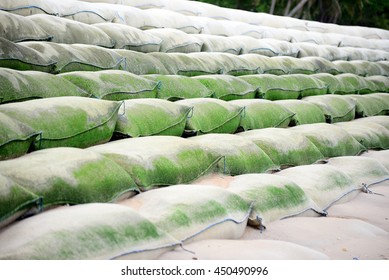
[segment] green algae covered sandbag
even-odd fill
[[[365,95],[348,95],[352,98],[356,100],[356,117],[367,117],[379,115],[386,115],[389,111],[389,94],[383,93],[372,93]]]
[[[53,37],[51,33],[48,33],[37,24],[35,23],[29,18],[17,15],[9,12],[5,12],[0,10],[0,20],[2,27],[0,30],[0,37],[1,37],[13,42],[30,41],[50,41]]]
[[[21,221],[6,228],[0,236],[0,259],[47,260],[56,260],[129,259],[154,259],[163,253],[174,248],[179,242],[168,234],[157,227],[151,222],[135,211],[121,205],[105,203],[90,203],[92,204],[79,205],[54,209]]]
[[[258,228],[266,227],[267,223],[289,217],[302,216],[316,216],[322,214],[322,210],[314,203],[298,185],[291,180],[271,174],[246,174],[234,177],[232,181],[228,184],[227,190],[232,192],[253,203],[253,208],[249,218],[249,225]]]
[[[371,82],[376,85],[376,92],[389,93],[389,77],[384,76],[380,75],[375,75],[377,76],[370,76],[365,78],[365,81],[370,82]]]
[[[21,71],[4,68],[0,68],[0,103],[18,102],[33,99],[64,96],[78,96],[87,97],[91,96],[87,92],[58,76],[38,71]]]
[[[354,99],[347,96],[328,94],[330,95],[316,96],[311,96],[303,98],[303,100],[316,105],[320,108],[325,116],[327,123],[333,123],[353,120],[355,118],[356,102]]]
[[[368,187],[381,182],[385,180],[389,180],[389,171],[385,167],[380,161],[376,159],[363,156],[345,156],[343,157],[338,157],[332,158],[328,160],[328,165],[329,165],[338,170],[343,172],[352,178],[354,182],[355,186],[361,187],[361,186],[365,185]]]
[[[163,230],[182,242],[187,243],[194,241],[206,239],[237,239],[242,236],[247,224],[247,220],[251,209],[250,202],[246,201],[238,195],[219,187],[208,185],[175,185],[173,186],[147,191],[120,203],[132,208],[155,224],[159,228]]]
[[[117,119],[120,102],[99,100],[91,98],[81,97],[54,97],[0,105],[0,113],[1,113],[28,126],[37,131],[42,132],[40,137],[34,144],[34,149],[40,149],[64,146],[82,148],[109,141],[113,134]]]
[[[354,88],[355,92],[356,93],[361,94],[365,94],[375,92],[377,92],[378,89],[376,83],[365,78],[354,74],[350,74],[349,73],[345,74],[340,74],[336,76],[340,81],[341,84],[346,84]]]
[[[145,99],[126,100],[124,103],[124,112],[119,111],[119,116],[116,124],[115,133],[121,136],[131,137],[135,137],[157,135],[163,135],[180,136],[183,134],[188,116],[192,112],[192,108],[162,99]]]
[[[332,124],[322,123],[318,123],[316,124],[307,124],[293,127],[288,129],[292,133],[298,132],[306,136],[320,151],[322,155],[326,157],[347,156],[353,156],[358,155],[367,149],[362,145],[346,131],[340,127]]]
[[[328,88],[328,93],[333,94],[358,94],[358,88],[351,83],[347,82],[347,80],[340,78],[340,75],[334,75],[326,73],[321,73],[317,74],[314,74],[311,76],[319,80],[320,80],[326,84]]]
[[[105,22],[92,25],[98,28],[105,32],[107,35],[113,39],[115,43],[114,48],[117,49],[124,49],[142,52],[144,53],[153,52],[158,52],[160,49],[161,39],[157,37],[147,33],[137,28],[127,25],[109,22]]]
[[[250,84],[236,77],[229,75],[202,75],[191,78],[197,80],[201,82],[205,86],[209,89],[214,92],[215,97],[219,99],[228,101],[238,99],[251,99],[256,98],[257,88]]]
[[[279,100],[273,102],[276,104],[282,106],[293,114],[290,121],[289,126],[292,126],[313,123],[322,123],[326,122],[325,116],[320,108],[316,105],[306,101],[302,100]]]
[[[318,70],[317,73],[326,73],[335,75],[340,74],[340,72],[337,66],[338,65],[336,65],[330,61],[322,57],[318,56],[312,56],[310,57],[306,57],[300,58],[300,60],[305,61],[307,61],[315,65]]]
[[[184,138],[172,136],[151,136],[147,137],[132,138],[115,141],[100,145],[94,146],[87,149],[103,154],[112,159],[128,172],[142,191],[157,187],[190,182],[209,172],[211,172],[216,168],[218,161],[222,159],[220,155],[210,150],[202,148],[199,144]]]
[[[0,229],[6,226],[29,212],[35,212],[40,210],[41,206],[41,198],[37,195],[29,191],[21,186],[11,179],[0,174]]]
[[[33,142],[38,138],[41,133],[41,131],[33,129],[29,126],[14,119],[0,112],[0,160],[4,160],[21,156],[28,152]]]
[[[105,70],[101,71],[79,71],[66,73],[57,75],[69,81],[78,87],[89,93],[92,96],[100,99],[121,101],[122,100],[140,98],[156,98],[158,93],[159,83],[151,81],[140,76],[121,70]]]
[[[316,146],[306,137],[300,133],[291,131],[290,129],[280,128],[266,128],[264,129],[257,129],[236,134],[246,138],[252,141],[264,151],[276,165],[283,167],[310,164],[317,162],[323,159],[324,157]]]
[[[170,101],[174,101],[184,99],[196,98],[211,97],[213,96],[214,92],[203,85],[200,81],[193,79],[189,77],[178,75],[156,75],[145,75],[141,76],[141,77],[149,80],[159,84],[159,88],[157,97],[161,99],[165,99]]]
[[[54,16],[43,14],[39,14],[26,17],[39,26],[49,34],[53,36],[51,41],[56,43],[73,44],[83,44],[99,46],[108,48],[112,48],[114,46],[114,42],[106,33],[99,29],[91,25],[68,19],[62,17]]]
[[[283,170],[277,174],[292,181],[302,188],[309,198],[311,198],[321,209],[326,210],[334,204],[349,201],[357,196],[361,192],[361,188],[355,184],[352,178],[337,168],[326,164],[319,164],[315,165],[307,165],[294,167]]]
[[[218,164],[219,172],[222,173],[232,175],[236,175],[248,173],[259,173],[270,172],[279,168],[272,161],[267,154],[250,140],[237,135],[225,134],[206,134],[198,136],[191,137],[190,140],[194,141],[207,148],[214,151],[224,157],[224,161],[220,161]]]
[[[281,56],[270,57],[270,62],[273,63],[280,63],[282,66],[283,71],[287,74],[303,74],[308,75],[316,73],[319,70],[317,65],[316,64],[312,62],[307,60],[303,60],[295,57]]]
[[[115,49],[114,51],[119,55],[125,58],[125,65],[124,70],[134,74],[140,75],[153,74],[170,74],[165,67],[162,61],[152,56],[153,53],[144,53],[136,51],[123,49]]]
[[[239,127],[245,131],[253,129],[257,129],[271,127],[288,127],[289,124],[294,115],[292,112],[280,105],[275,102],[267,100],[259,99],[250,99],[246,100],[236,100],[230,101],[231,104],[239,106],[244,108],[244,112],[242,117],[240,123]]]
[[[369,122],[368,121],[362,122],[357,122],[354,121],[350,122],[342,122],[335,124],[342,128],[346,131],[351,135],[360,143],[367,149],[389,149],[389,130],[383,126],[373,121]]]
[[[0,67],[9,68],[17,70],[31,70],[51,73],[55,72],[56,64],[58,61],[56,58],[48,57],[33,49],[20,43],[14,43],[5,39],[5,38],[0,37]]]
[[[191,135],[197,135],[211,133],[235,133],[238,129],[244,108],[219,99],[207,98],[191,98],[193,99],[179,100],[177,103],[188,106],[193,107],[193,115],[187,120],[185,132]]]
[[[327,93],[327,86],[322,82],[309,76],[304,75],[300,74],[288,75],[284,75],[280,76],[268,74],[258,74],[256,75],[248,75],[240,77],[243,80],[250,83],[258,88],[259,94],[263,96],[264,99],[272,100],[291,99],[298,99],[306,96],[315,95],[321,95]]]
[[[62,73],[76,71],[94,71],[114,69],[124,69],[125,65],[125,58],[118,54],[114,51],[106,48],[91,45],[77,44],[63,44],[51,42],[23,42],[18,44],[33,49],[46,59],[56,61],[55,69],[56,73]]]
[[[97,153],[86,150],[74,148],[54,148],[33,152],[21,157],[0,162],[0,174],[8,177],[30,192],[38,196],[42,197],[42,204],[44,208],[49,208],[55,206],[66,204],[78,204],[96,202],[110,202],[133,196],[137,191],[134,181],[131,178],[122,168],[111,160]]]

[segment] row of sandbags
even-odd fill
[[[307,124],[286,128],[271,128],[255,129],[234,134],[220,133],[210,133],[187,138],[163,135],[121,139],[83,149],[62,146],[33,152],[17,158],[0,161],[0,175],[5,176],[2,203],[3,210],[1,221],[7,224],[14,215],[18,215],[22,203],[15,197],[19,197],[28,205],[32,204],[39,210],[61,204],[75,204],[93,202],[110,202],[126,196],[131,196],[139,190],[144,191],[160,187],[191,182],[210,172],[217,172],[232,175],[273,172],[285,167],[313,164],[333,157],[358,155],[369,149],[389,149],[389,116],[374,116],[351,121],[332,124],[322,123]],[[13,191],[14,182],[18,187]]]
[[[177,29],[167,28],[161,28],[142,31],[134,27],[110,22],[90,25],[64,18],[43,14],[39,14],[26,17],[0,11],[0,22],[3,27],[0,31],[0,36],[13,42],[34,41],[49,41],[66,44],[83,44],[99,46],[108,48],[125,49],[143,52],[165,52],[169,53],[176,52],[186,53],[195,52],[225,52],[235,54],[255,53],[267,56],[289,56],[296,57],[319,56],[331,60],[366,60],[371,61],[388,60],[389,56],[386,49],[370,49],[361,44],[356,47],[345,44],[340,47],[326,43],[318,44],[313,41],[298,40],[294,43],[272,37],[268,38],[258,39],[247,36],[232,36],[228,37],[204,34],[188,34]]]
[[[389,93],[389,77],[380,75],[364,77],[353,74],[343,74],[333,75],[324,73],[307,75],[303,74],[276,75],[272,74],[256,74],[239,76],[227,75],[202,75],[191,77],[179,75],[161,75],[157,74],[139,75],[119,70],[85,71],[76,71],[55,75],[37,71],[20,71],[7,68],[0,68],[0,104],[23,101],[32,99],[65,96],[93,97],[99,99],[120,101],[129,99],[148,98],[155,98],[173,101],[185,99],[213,97],[222,100],[251,99],[258,98],[270,100],[299,99],[310,96],[316,95],[337,94],[341,95],[379,93]]]
[[[269,57],[258,54],[250,54],[236,55],[228,53],[212,53],[206,52],[188,53],[164,53],[160,52],[144,53],[128,50],[109,49],[96,46],[81,44],[65,44],[34,41],[15,43],[0,37],[0,47],[2,51],[0,55],[0,67],[22,70],[32,70],[53,73],[62,73],[74,71],[91,71],[121,69],[139,75],[147,74],[182,75],[191,76],[209,74],[245,75],[250,74],[303,74],[326,73],[334,74],[347,73],[365,76],[379,75],[388,76],[389,70],[389,64],[388,60],[374,61],[360,60],[346,61],[342,60],[332,61],[318,57],[308,57],[298,58],[286,56]]]
[[[203,239],[236,239],[242,236],[247,224],[263,230],[271,221],[297,216],[311,216],[326,215],[326,210],[335,204],[351,200],[361,192],[371,192],[370,188],[376,184],[389,179],[387,151],[369,152],[367,157],[361,156],[347,156],[330,158],[326,164],[316,164],[291,167],[273,174],[247,174],[235,176],[225,189],[211,185],[188,185],[180,184],[147,191],[133,196],[121,194],[121,199],[112,201],[117,203],[98,203],[111,195],[118,191],[117,186],[116,173],[109,173],[105,168],[115,169],[116,165],[108,158],[114,158],[113,153],[102,157],[98,151],[59,148],[36,152],[16,160],[0,163],[2,173],[0,177],[5,190],[13,190],[12,195],[8,192],[2,192],[1,212],[8,214],[8,222],[24,214],[35,214],[34,209],[46,206],[43,201],[52,202],[51,206],[67,203],[80,205],[59,207],[7,225],[0,233],[0,259],[155,259],[161,254],[178,246]],[[110,188],[103,187],[96,178],[96,173],[88,174],[88,170],[99,167],[99,179],[110,182]],[[131,152],[121,152],[128,155],[120,159],[116,158],[123,165],[129,160]],[[174,140],[152,137],[155,144],[168,142]],[[26,179],[40,182],[25,189]],[[14,164],[25,168],[22,173],[16,174]],[[54,194],[61,192],[62,200],[56,200]],[[157,163],[158,159],[148,157],[147,162]],[[166,170],[173,170],[174,166],[164,165]],[[183,170],[175,170],[176,174],[183,175]],[[128,186],[123,188],[125,193],[129,191]],[[69,152],[69,157],[67,161],[63,159]],[[55,185],[52,180],[63,183]],[[175,160],[183,160],[181,156]],[[36,164],[33,169],[31,163]],[[179,138],[182,142],[187,140]]]
[[[218,20],[202,16],[189,16],[168,10],[151,8],[152,9],[143,10],[126,5],[120,5],[104,3],[88,3],[81,1],[76,1],[70,0],[59,2],[52,0],[6,0],[1,3],[0,10],[2,10],[26,16],[34,14],[46,14],[58,16],[89,24],[109,22],[119,23],[145,30],[156,28],[171,28],[181,30],[187,33],[194,34],[202,33],[206,34],[227,36],[246,35],[257,38],[275,38],[287,41],[308,42],[313,42],[319,44],[329,44],[339,46],[344,46],[363,47],[382,50],[387,49],[387,44],[385,40],[389,39],[388,32],[384,30],[356,26],[348,27],[348,33],[334,31],[336,30],[323,33],[318,30],[299,30],[295,28],[285,28],[285,26],[278,26],[274,27],[274,24],[263,23],[254,25],[239,21],[222,19]],[[282,22],[287,17],[276,17],[276,22]],[[320,23],[315,22],[311,22],[309,26],[320,25]],[[237,10],[233,10],[235,14]]]
[[[210,4],[198,1],[166,0],[84,0],[85,2],[100,3],[109,3],[113,4],[124,5],[141,9],[163,9],[180,13],[189,16],[207,17],[212,19],[233,21],[247,23],[253,25],[264,26],[287,29],[326,33],[331,33],[356,36],[364,38],[368,38],[389,39],[388,31],[377,28],[373,28],[357,26],[343,26],[339,25],[298,19],[292,17],[280,16],[264,13],[259,13],[235,9],[225,8]]]

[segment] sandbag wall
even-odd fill
[[[369,29],[355,27],[354,36],[309,30],[292,32],[279,28],[184,15],[159,9],[140,9],[125,5],[74,1],[37,0],[33,1],[3,1],[0,7],[0,50],[0,188],[0,258],[49,259],[153,258],[181,244],[205,238],[240,238],[247,224],[262,229],[271,221],[297,215],[324,215],[333,204],[351,199],[361,191],[369,191],[369,187],[389,178],[387,150],[389,146],[389,71],[386,31]],[[205,175],[213,172],[234,176],[228,188],[188,184]],[[26,239],[25,231],[37,232]],[[215,29],[241,33],[221,33]],[[136,1],[119,1],[124,4]]]

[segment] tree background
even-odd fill
[[[291,16],[302,19],[345,25],[354,25],[383,28],[384,29],[389,29],[389,1],[385,0],[381,1],[377,0],[198,0],[200,1],[224,7],[259,12],[263,12],[285,16]]]

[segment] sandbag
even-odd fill
[[[267,155],[264,151],[257,146],[250,140],[237,135],[223,134],[212,134],[212,133],[189,138],[194,141],[200,144],[200,145],[217,153],[224,157],[224,160],[218,163],[218,171],[223,174],[236,175],[250,173],[263,173],[272,171],[278,169],[278,168]]]
[[[248,201],[253,201],[253,207],[249,219],[248,224],[253,227],[262,229],[270,222],[290,217],[301,216],[316,216],[323,214],[322,210],[311,200],[299,186],[292,181],[280,176],[265,174],[248,174],[236,176],[229,184],[227,190],[236,194]]]
[[[339,72],[342,73],[349,73],[358,75],[363,77],[374,76],[383,76],[387,75],[384,68],[379,63],[375,62],[368,61],[362,60],[354,60],[352,61],[345,61],[341,63],[337,61]]]
[[[276,165],[283,167],[308,164],[314,163],[323,159],[324,157],[316,146],[306,137],[302,134],[289,129],[279,128],[263,128],[265,129],[260,129],[243,132],[237,134],[252,141],[264,151]]]
[[[0,174],[0,229],[10,224],[19,218],[23,217],[24,215],[28,215],[28,212],[39,212],[41,209],[41,198],[37,195],[33,193],[22,187],[11,179]]]
[[[124,49],[136,51],[145,53],[154,52],[158,52],[160,49],[161,39],[157,37],[147,33],[134,27],[122,24],[106,22],[107,23],[100,23],[92,25],[101,30],[107,34],[114,42],[114,49]]]
[[[39,26],[48,33],[52,35],[52,42],[68,44],[83,44],[94,45],[108,48],[112,48],[114,45],[114,41],[104,32],[97,28],[92,25],[87,24],[60,17],[43,14],[39,14],[26,17],[33,22]]]
[[[336,47],[338,46],[324,45],[318,45],[313,43],[305,42],[298,42],[293,44],[300,49],[297,57],[301,58],[310,57],[320,57],[332,62],[335,61],[339,61],[348,60],[348,52],[342,48]]]
[[[41,131],[41,137],[33,143],[35,149],[41,149],[57,147],[77,147],[82,148],[102,143],[109,141],[112,136],[118,115],[117,113],[122,103],[117,102],[100,100],[82,97],[55,97],[14,103],[4,104],[0,106],[0,113],[1,113],[32,128],[37,131]]]
[[[16,120],[0,112],[0,160],[3,160],[18,157],[28,152],[33,142],[41,135],[41,131],[32,128],[27,125]]]
[[[359,90],[354,84],[350,83],[347,79],[343,79],[340,75],[333,75],[325,73],[321,73],[317,74],[313,74],[312,77],[325,83],[328,89],[328,93],[333,94],[358,94]]]
[[[314,65],[317,70],[318,73],[326,73],[330,74],[337,75],[341,73],[337,66],[337,65],[326,59],[321,57],[304,57],[299,59],[302,61],[306,61]]]
[[[143,53],[136,51],[129,50],[115,49],[115,52],[119,55],[125,58],[126,63],[125,64],[124,70],[134,74],[140,75],[153,74],[169,74],[162,61],[152,56],[153,53],[147,54],[149,53]]]
[[[140,76],[120,70],[103,70],[101,71],[76,71],[57,75],[60,77],[67,80],[83,90],[92,96],[96,98],[108,100],[122,100],[140,98],[156,98],[158,93],[159,83],[151,81]]]
[[[147,137],[132,138],[114,141],[101,145],[94,146],[87,149],[106,155],[113,160],[129,173],[141,190],[143,191],[159,187],[190,182],[205,174],[214,170],[218,161],[222,159],[220,156],[209,150],[204,149],[195,142],[180,137],[168,136],[151,136]]]
[[[242,52],[243,44],[237,40],[233,37],[227,37],[214,35],[204,34],[193,34],[192,36],[196,37],[197,39],[201,41],[202,45],[201,52],[224,52],[233,54],[238,55]]]
[[[194,241],[206,239],[237,239],[242,236],[247,224],[247,220],[251,209],[250,204],[237,195],[222,188],[209,185],[176,185],[164,188],[148,191],[122,202],[122,203],[132,208],[151,221],[159,228],[163,230],[182,242],[187,243]]]
[[[324,123],[318,123],[316,124],[307,124],[293,127],[289,128],[290,133],[300,133],[307,137],[319,150],[324,157],[349,156],[353,156],[358,155],[367,149],[363,146],[354,138],[343,129],[340,127],[335,125]]]
[[[316,123],[322,123],[326,122],[325,116],[320,108],[316,105],[312,103],[308,102],[304,100],[279,100],[274,102],[274,104],[280,105],[293,114],[289,123],[289,126],[293,126],[305,124]]]
[[[377,77],[377,75],[375,76],[370,76],[365,78],[365,81],[371,82],[376,85],[376,86],[375,90],[378,92],[385,92],[389,93],[389,77],[387,77],[379,75]]]
[[[327,164],[343,172],[352,178],[354,185],[361,187],[362,186],[366,186],[368,187],[383,181],[385,180],[389,180],[389,172],[379,160],[362,156],[347,156],[343,157],[330,158]]]
[[[273,63],[280,63],[283,67],[285,73],[290,74],[304,74],[308,75],[313,74],[318,72],[319,70],[316,65],[316,64],[310,61],[304,60],[298,59],[300,58],[285,56],[274,56],[276,57],[271,57],[270,61]]]
[[[261,94],[264,99],[272,100],[291,99],[296,99],[312,95],[319,95],[327,93],[327,86],[321,81],[302,74],[286,75],[279,76],[275,75],[267,74],[258,74],[256,75],[248,75],[240,77],[240,78],[258,88],[259,94]]]
[[[190,135],[198,135],[210,133],[234,133],[238,129],[244,108],[232,104],[226,101],[209,98],[191,98],[193,99],[179,100],[177,103],[188,106],[193,107],[193,114],[187,121],[185,129],[185,132]]]
[[[333,205],[337,203],[343,203],[351,200],[357,196],[361,191],[360,187],[354,183],[353,179],[345,173],[334,167],[326,164],[319,164],[315,165],[311,165],[299,166],[285,169],[275,174],[286,178],[292,181],[300,187],[301,187],[308,197],[314,201],[316,205],[325,211],[329,209]]]
[[[367,122],[357,122],[351,121],[353,122],[342,122],[335,124],[342,128],[346,131],[351,135],[360,143],[367,149],[389,149],[389,130],[383,126],[372,121],[371,122],[365,121]]]
[[[61,73],[75,71],[91,71],[115,69],[124,69],[125,65],[125,58],[119,55],[115,52],[106,48],[96,46],[79,44],[63,44],[48,42],[24,42],[18,44],[31,48],[35,50],[47,59],[57,61],[55,68],[56,73]]]
[[[360,155],[361,157],[365,157],[374,159],[381,163],[386,169],[388,172],[389,170],[389,150],[382,150],[378,151],[372,150],[370,150]]]
[[[283,75],[288,74],[289,69],[287,69],[283,63],[282,64],[280,60],[273,60],[273,58],[257,54],[253,54],[249,53],[247,54],[243,54],[238,57],[251,61],[257,68],[257,73],[254,74],[264,74]]]
[[[245,54],[250,53],[257,54],[270,57],[277,56],[287,56],[296,57],[298,53],[298,49],[292,44],[288,42],[269,38],[260,39],[256,39],[248,36],[232,36],[231,39],[239,41],[243,44],[242,53]]]
[[[178,245],[178,241],[165,232],[158,228],[151,222],[135,211],[120,205],[104,203],[93,203],[55,209],[16,223],[3,231],[0,237],[0,259],[47,260],[51,259],[60,260],[66,260],[119,259],[153,259]]]
[[[370,116],[372,117],[360,118],[353,121],[358,122],[364,122],[371,123],[371,122],[379,124],[383,126],[387,129],[389,130],[389,116]]]
[[[23,101],[33,99],[66,96],[74,96],[89,97],[90,94],[62,78],[51,74],[35,71],[20,71],[4,68],[0,68],[0,103],[6,103]]]
[[[95,202],[110,202],[133,196],[138,191],[133,180],[122,168],[111,160],[97,153],[86,150],[74,148],[53,148],[34,152],[18,158],[0,162],[0,174],[9,178],[30,192],[42,198],[42,207],[45,208],[66,204],[79,204]]]
[[[37,24],[30,20],[29,18],[6,12],[0,10],[0,24],[2,27],[0,30],[0,37],[1,37],[13,42],[30,41],[49,41],[53,38],[52,34],[47,32],[43,29]]]
[[[161,39],[162,40],[160,46],[160,52],[173,53],[177,52],[181,53],[200,52],[202,48],[202,41],[191,35],[179,30],[168,28],[159,28],[155,29],[151,29],[144,31],[146,34],[150,34]]]
[[[374,82],[369,80],[366,78],[352,74],[340,74],[336,76],[341,82],[341,83],[345,83],[350,85],[355,88],[355,93],[361,94],[365,94],[375,92],[377,92],[377,86]]]
[[[56,64],[58,60],[53,58],[48,57],[27,46],[23,45],[20,43],[14,43],[5,39],[0,36],[0,67],[9,68],[17,70],[32,70],[51,73],[55,71]]]
[[[231,104],[239,106],[244,108],[244,112],[242,117],[240,121],[239,127],[245,131],[255,129],[265,128],[272,127],[279,127],[283,128],[288,127],[289,124],[294,115],[291,111],[276,103],[268,100],[258,99],[249,99],[247,100],[236,100],[230,101]]]
[[[124,103],[124,112],[119,111],[119,116],[116,124],[115,133],[120,136],[131,137],[135,137],[157,135],[163,135],[180,136],[183,134],[188,116],[192,112],[192,108],[162,99],[143,99],[127,100]]]
[[[228,75],[200,75],[192,78],[199,81],[210,90],[214,92],[214,96],[219,99],[227,101],[231,100],[240,99],[251,99],[256,98],[257,88],[250,84],[236,77]]]
[[[302,99],[306,101],[316,105],[321,109],[328,123],[332,123],[350,121],[355,118],[356,102],[353,98],[349,98],[348,96],[337,95],[329,94],[331,95],[313,96],[309,96]]]
[[[379,115],[384,115],[388,114],[389,110],[389,95],[384,93],[383,94],[377,93],[374,93],[366,95],[347,95],[356,100],[356,117],[367,117]]]
[[[161,99],[165,99],[170,101],[174,101],[184,99],[210,97],[214,95],[214,92],[203,85],[200,81],[193,79],[189,77],[177,75],[143,75],[141,77],[159,84],[158,92],[157,97]]]

